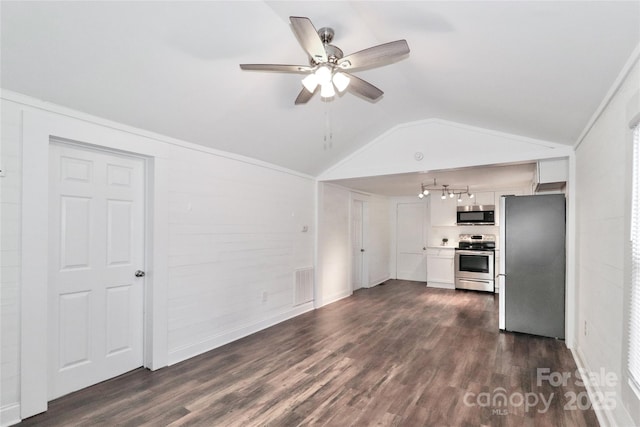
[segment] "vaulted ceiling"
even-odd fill
[[[1,86],[7,89],[115,121],[198,144],[252,157],[315,176],[394,126],[422,119],[437,118],[569,145],[574,144],[640,40],[640,1],[528,1],[423,1],[273,2],[269,1],[131,2],[1,2]],[[325,26],[335,29],[334,43],[347,54],[388,41],[406,38],[412,51],[408,57],[391,65],[354,73],[386,92],[378,102],[372,103],[349,93],[325,103],[317,95],[306,105],[294,106],[294,100],[301,88],[301,75],[240,71],[239,63],[307,64],[308,59],[291,31],[288,16],[308,16],[318,28]]]

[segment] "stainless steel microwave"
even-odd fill
[[[495,225],[495,205],[470,205],[468,206],[457,206],[457,212],[456,225]]]

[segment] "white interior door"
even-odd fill
[[[426,204],[421,202],[419,203],[399,203],[397,206],[397,235],[396,276],[400,280],[427,281],[426,244],[425,226],[426,216]]]
[[[50,144],[49,298],[48,325],[49,366],[48,397],[53,399],[139,367],[143,365],[143,298],[144,278],[135,276],[137,270],[144,270],[144,163],[142,159],[60,144]]]
[[[352,205],[352,221],[351,225],[352,241],[352,286],[353,290],[360,289],[363,285],[363,275],[365,249],[364,248],[364,202],[359,200],[353,200]]]

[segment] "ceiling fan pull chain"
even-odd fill
[[[330,102],[325,102],[325,124],[324,147],[325,150],[332,148],[333,136],[332,132],[330,108]]]

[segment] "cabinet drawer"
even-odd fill
[[[444,249],[434,248],[428,248],[427,251],[427,256],[430,257],[449,258],[453,259],[454,257],[455,252],[453,248]]]

